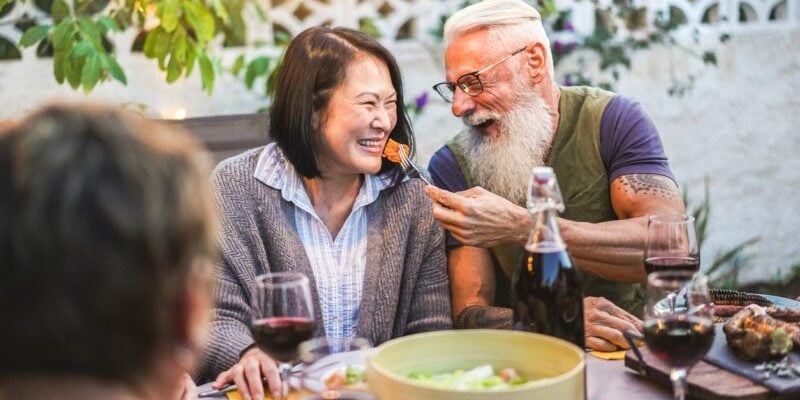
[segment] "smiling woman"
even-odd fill
[[[253,298],[253,277],[268,272],[294,271],[308,275],[319,322],[314,335],[332,338],[363,337],[375,344],[406,334],[452,327],[442,230],[434,220],[420,179],[407,180],[396,163],[381,156],[389,139],[413,149],[413,134],[403,104],[401,74],[393,56],[373,38],[351,29],[318,27],[306,30],[292,40],[283,58],[270,117],[270,134],[276,143],[249,151],[221,163],[214,174],[223,220],[222,262],[218,271],[217,309],[213,329],[213,341],[205,361],[204,378],[216,378],[216,389],[232,381],[247,397],[263,398],[265,378],[274,396],[280,386],[274,361],[254,345],[249,329],[250,310],[247,299]]]

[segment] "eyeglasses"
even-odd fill
[[[483,85],[479,77],[482,74],[507,60],[513,56],[520,53],[527,48],[527,45],[523,47],[479,70],[470,72],[460,76],[455,83],[447,82],[441,82],[432,87],[446,102],[451,103],[453,99],[456,85],[467,95],[473,97],[477,96],[483,92]]]

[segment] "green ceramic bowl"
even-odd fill
[[[568,342],[548,336],[538,334],[501,330],[451,330],[411,335],[386,342],[379,347],[368,360],[366,374],[370,391],[383,400],[528,400],[533,399],[542,400],[585,399],[585,351]],[[535,381],[516,388],[503,390],[465,390],[445,389],[407,378],[411,371],[426,371],[432,373],[451,372],[460,369],[469,369],[490,363],[496,371],[509,367],[514,368],[523,376]]]

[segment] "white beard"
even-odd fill
[[[519,97],[517,106],[504,115],[486,111],[479,111],[462,118],[467,127],[461,143],[466,152],[469,171],[477,184],[485,189],[519,205],[524,205],[527,199],[527,191],[533,167],[543,166],[549,153],[554,136],[553,127],[553,119],[547,106],[542,99],[534,94]],[[498,134],[491,138],[475,126],[490,119],[494,119],[498,129]]]

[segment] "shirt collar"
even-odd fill
[[[274,142],[266,146],[261,153],[257,162],[254,174],[254,178],[267,185],[281,192],[282,197],[287,201],[294,203],[310,212],[313,208],[300,178],[292,164],[285,158],[281,150]],[[371,175],[365,173],[365,178],[354,203],[353,210],[366,206],[374,202],[378,197],[380,192],[390,186],[390,178],[381,174]]]

